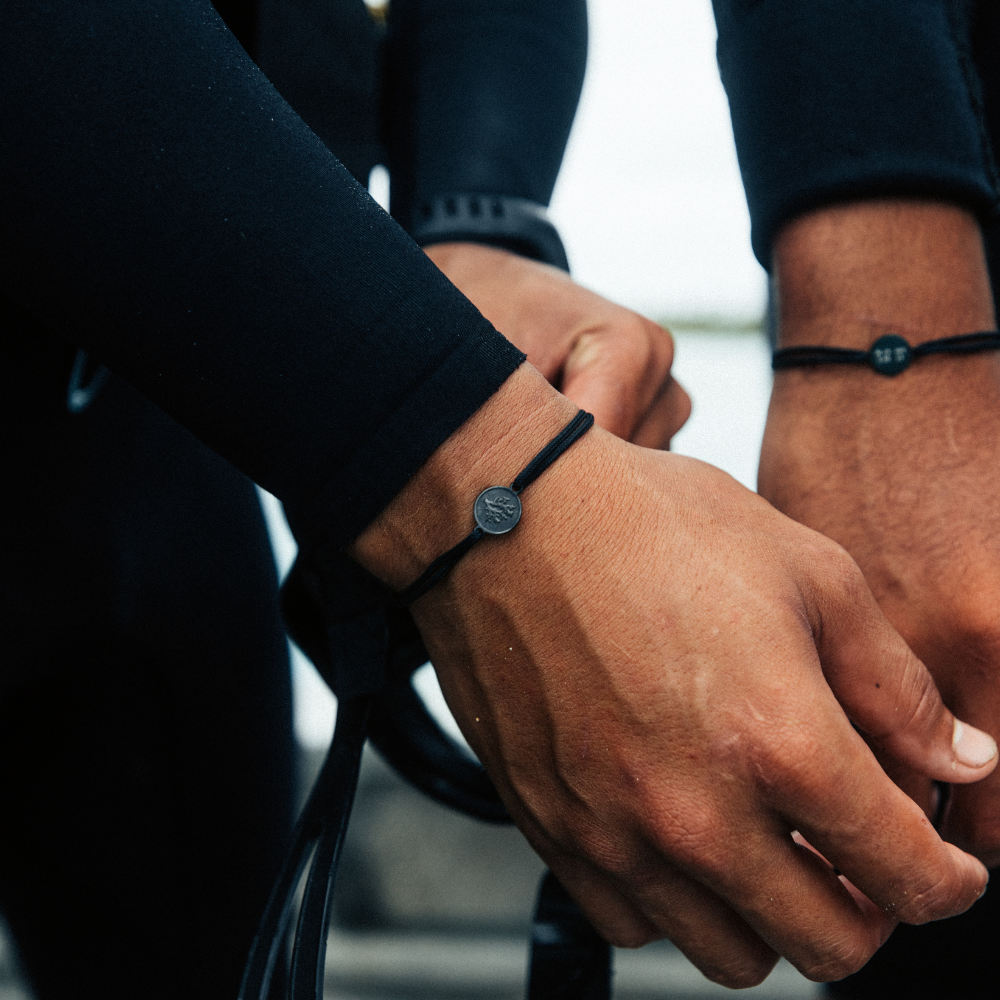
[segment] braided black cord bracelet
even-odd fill
[[[541,450],[514,480],[510,487],[500,486],[489,487],[481,492],[474,503],[473,514],[477,526],[466,538],[434,560],[422,574],[405,590],[391,598],[391,602],[398,607],[407,606],[434,587],[477,542],[487,535],[499,535],[509,533],[520,521],[522,510],[519,494],[539,476],[594,424],[594,416],[581,410],[566,427]]]
[[[799,346],[780,349],[772,354],[772,367],[774,371],[826,363],[849,364],[868,364],[877,372],[886,376],[895,376],[907,369],[912,361],[928,355],[942,353],[967,354],[1000,349],[1000,331],[983,331],[943,338],[912,346],[901,336],[890,334],[878,338],[869,351],[835,347]]]

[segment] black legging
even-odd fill
[[[292,815],[294,755],[287,649],[277,610],[275,571],[253,485],[122,381],[112,379],[86,413],[70,415],[64,400],[74,350],[41,337],[10,338],[4,346],[2,459],[4,544],[0,547],[4,654],[0,676],[0,901],[39,1000],[235,998],[247,949],[281,856]],[[24,320],[4,309],[8,324]]]

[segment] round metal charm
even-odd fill
[[[877,372],[886,376],[898,375],[908,367],[912,359],[912,350],[906,339],[894,334],[888,334],[877,339],[872,346],[870,353],[871,357],[871,366]]]
[[[512,489],[502,486],[493,486],[481,492],[474,503],[474,517],[477,524],[484,532],[494,535],[504,534],[512,530],[519,522],[522,512],[522,505],[518,496]]]

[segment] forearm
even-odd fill
[[[285,499],[312,543],[345,544],[371,520],[425,460],[517,368],[522,356],[501,338],[349,176],[254,67],[207,2],[6,6],[1,36],[5,114],[0,171],[4,192],[3,292],[52,329],[93,351],[115,371],[248,474]]]
[[[876,550],[886,538],[923,531],[935,533],[936,505],[925,503],[937,485],[961,491],[964,477],[995,445],[990,427],[1000,397],[997,355],[989,352],[970,356],[932,356],[913,363],[902,376],[888,378],[861,366],[821,365],[776,373],[761,468],[760,490],[786,512],[797,512],[808,497],[826,496],[818,506],[809,503],[808,522],[843,543],[870,574],[869,582],[880,596],[893,588]],[[995,328],[994,309],[978,223],[967,211],[940,203],[888,200],[834,206],[799,217],[781,230],[774,251],[779,346],[828,345],[868,350],[876,338],[892,331],[915,344],[936,338]],[[836,497],[857,492],[870,498],[863,523],[841,523]],[[926,489],[907,489],[905,479],[917,475]],[[940,485],[928,481],[933,474],[942,477]]]
[[[997,514],[1000,492],[1000,356],[992,351],[969,355],[931,355],[915,361],[901,374],[887,378],[866,366],[825,364],[776,372],[761,458],[759,489],[778,509],[841,543],[857,561],[885,614],[934,674],[948,706],[988,732],[998,732],[1000,690],[996,683],[997,634],[995,600],[1000,524]],[[914,343],[996,327],[978,222],[966,211],[945,204],[899,200],[843,205],[812,212],[786,225],[775,243],[776,306],[781,346],[812,344],[867,349],[880,336],[893,331]],[[993,864],[1000,858],[1000,830],[992,804],[996,786],[989,780],[980,788],[955,792],[946,823],[947,836]],[[886,762],[895,780],[932,816],[938,815],[934,790],[926,779]]]
[[[799,344],[833,344],[867,349],[875,338],[891,330],[915,342],[995,327],[992,296],[979,224],[968,211],[945,203],[894,198],[833,205],[795,218],[780,230],[774,245],[774,274],[777,288],[778,330],[781,347]]]

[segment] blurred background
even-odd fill
[[[715,57],[716,34],[710,0],[589,0],[590,42],[586,80],[579,109],[550,211],[565,241],[575,277],[584,284],[647,315],[674,320],[718,321],[725,326],[758,322],[765,307],[765,275],[750,252],[748,216],[734,148],[726,97],[718,75]]]
[[[675,451],[713,462],[753,490],[770,385],[769,355],[762,328],[766,296],[766,277],[750,251],[749,225],[725,99],[715,63],[715,29],[709,0],[589,0],[591,34],[587,80],[551,209],[578,282],[668,325],[677,340],[675,373],[694,398],[693,417],[673,442]],[[330,1000],[449,998],[512,1000],[523,996],[529,923],[542,865],[515,829],[493,827],[449,812],[407,787],[372,753],[367,754],[343,863],[328,957],[327,989]],[[674,948],[662,943],[631,953],[615,953],[617,999],[721,997],[731,993],[707,982]],[[296,730],[303,751],[302,787],[307,788],[330,742],[336,703],[308,661],[293,649]],[[820,991],[783,963],[766,983],[746,995],[774,1000],[818,998]],[[280,573],[288,571],[296,549],[276,499],[262,493]],[[26,1000],[13,953],[0,933],[0,1000]],[[460,738],[429,666],[417,675],[417,687],[444,727]],[[373,196],[385,203],[389,177],[377,167],[369,183]]]

